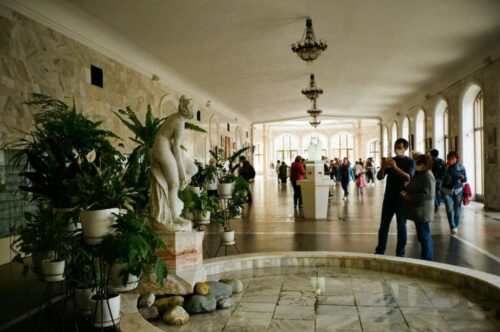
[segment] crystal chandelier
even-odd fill
[[[321,123],[321,122],[317,117],[313,117],[313,119],[309,122],[311,126],[314,126],[312,127],[317,128]]]
[[[322,113],[322,110],[317,108],[316,104],[316,100],[313,100],[313,104],[311,108],[307,110],[307,112],[311,117],[316,118]]]
[[[309,16],[306,20],[306,28],[303,35],[302,39],[298,42],[291,45],[291,50],[295,53],[303,60],[307,62],[311,62],[318,58],[321,53],[327,48],[327,44],[322,40],[316,41],[316,40],[312,24],[312,20]]]
[[[316,84],[314,74],[311,74],[310,77],[310,83],[308,88],[304,89],[303,88],[301,92],[309,99],[312,100],[316,100],[323,92],[323,90],[317,87],[316,88]]]

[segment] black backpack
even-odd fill
[[[249,166],[248,169],[248,178],[250,179],[254,179],[256,175],[256,173],[254,167],[251,165],[247,165]]]

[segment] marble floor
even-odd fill
[[[244,285],[244,292],[233,296],[236,303],[233,308],[206,314],[192,315],[188,323],[180,327],[167,326],[160,322],[154,324],[165,331],[298,331],[474,331],[500,331],[500,325],[500,301],[479,297],[465,289],[458,289],[447,284],[389,273],[345,268],[322,268],[288,267],[286,268],[268,268],[240,271],[213,276],[209,279],[218,280],[222,278],[240,278]],[[316,286],[318,279],[321,286]]]
[[[301,215],[301,211],[293,208],[293,191],[290,184],[278,184],[275,176],[267,179],[258,175],[252,186],[253,202],[245,212],[244,218],[232,220],[231,226],[235,229],[238,248],[243,253],[282,251],[339,251],[373,253],[376,246],[385,183],[376,181],[375,185],[366,186],[363,200],[357,196],[355,186],[351,182],[349,199],[344,202],[341,186],[334,186],[332,190],[334,196],[330,199],[328,220],[324,221],[305,220]],[[431,226],[435,261],[471,268],[500,275],[500,222],[493,213],[485,212],[482,204],[473,203],[463,208],[461,223],[457,235],[451,236],[443,203]],[[214,256],[219,244],[219,225],[212,223],[208,228],[206,243],[206,257]],[[415,227],[412,222],[407,222],[408,239],[406,257],[420,258],[420,248],[416,236]],[[391,225],[386,255],[395,255],[396,227],[394,220]],[[233,247],[228,247],[228,255],[237,254]],[[225,254],[219,251],[219,256]]]

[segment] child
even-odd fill
[[[363,174],[360,174],[357,178],[355,182],[357,187],[357,191],[358,197],[360,194],[362,198],[364,194],[363,188],[366,186],[366,182]]]

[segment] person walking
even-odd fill
[[[349,194],[348,187],[349,183],[351,180],[355,180],[353,172],[351,166],[347,157],[342,160],[343,161],[342,165],[338,168],[337,178],[341,183],[344,192],[344,196],[343,199],[347,199]]]
[[[280,181],[281,179],[281,184],[286,184],[286,182],[288,175],[288,167],[285,161],[282,161],[280,165],[278,174]]]
[[[290,178],[294,193],[293,199],[294,207],[302,207],[303,203],[301,191],[301,187],[296,182],[304,179],[305,174],[305,170],[301,161],[302,160],[301,156],[296,156],[295,161],[291,164],[290,173]]]
[[[251,189],[249,183],[255,179],[255,174],[256,176],[255,170],[248,160],[246,160],[245,156],[240,156],[239,159],[241,165],[239,169],[239,176],[244,179],[248,186],[247,199],[247,203],[252,203],[253,199]]]
[[[386,175],[387,177],[381,216],[381,220],[378,235],[378,244],[375,250],[375,254],[384,254],[386,249],[390,224],[395,213],[396,214],[397,230],[397,235],[396,256],[404,257],[405,253],[405,248],[407,240],[406,219],[405,211],[402,197],[400,196],[400,192],[405,190],[407,183],[409,183],[415,172],[415,162],[404,154],[408,148],[408,141],[403,138],[398,138],[394,144],[394,148],[396,155],[394,158],[383,158],[381,167],[377,175],[377,180],[383,180]]]
[[[430,152],[433,162],[432,168],[432,172],[435,178],[436,185],[435,194],[435,203],[434,207],[436,212],[438,212],[442,200],[441,191],[442,182],[444,174],[445,168],[445,164],[443,160],[439,156],[439,151],[433,148]]]
[[[280,182],[279,173],[280,167],[281,165],[280,160],[277,160],[275,171],[276,171],[277,179],[279,185]]]
[[[212,157],[209,161],[209,165],[207,165],[206,169],[206,173],[207,175],[203,184],[204,187],[207,191],[208,196],[211,196],[218,197],[217,188],[219,181],[218,182],[219,173],[216,167],[216,159]]]
[[[421,259],[425,260],[432,261],[433,257],[433,248],[432,239],[430,231],[430,223],[435,215],[433,214],[436,187],[435,180],[432,170],[433,161],[431,156],[427,155],[421,155],[416,159],[415,175],[405,190],[400,193],[403,199],[406,203],[406,218],[414,221],[417,233],[417,238],[421,246]]]
[[[450,228],[451,235],[457,234],[458,227],[460,222],[462,203],[463,185],[467,180],[466,172],[464,167],[458,163],[459,159],[458,153],[454,151],[450,151],[447,156],[447,162],[445,166],[445,170],[443,176],[441,190],[446,209],[447,216]]]
[[[367,185],[371,181],[373,185],[374,183],[374,167],[373,158],[369,157],[371,158],[368,158],[365,165],[366,175],[366,179]]]

